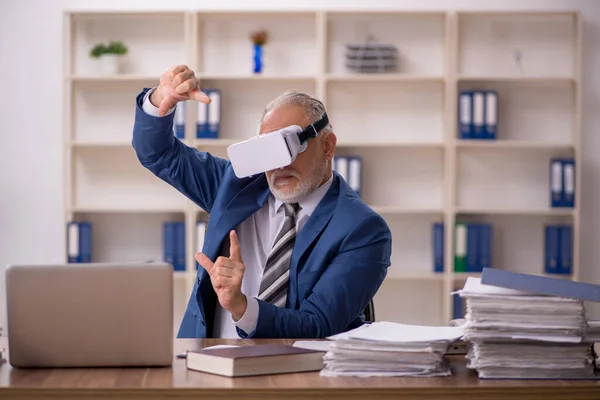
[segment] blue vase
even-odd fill
[[[263,54],[262,50],[262,46],[257,44],[254,44],[254,73],[261,73],[262,71],[263,64],[262,59]]]

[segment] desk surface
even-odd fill
[[[55,398],[157,398],[198,398],[218,395],[220,399],[238,398],[269,399],[286,397],[320,399],[384,398],[405,399],[411,398],[428,399],[555,399],[600,399],[600,381],[479,380],[475,372],[466,369],[464,356],[450,356],[454,376],[439,378],[323,378],[316,372],[233,378],[224,377],[188,370],[183,359],[175,359],[171,368],[48,369],[36,370],[14,369],[7,363],[0,365],[0,398],[39,398],[51,395]],[[219,344],[233,344],[246,345],[279,342],[291,344],[293,340],[175,340],[176,352]],[[0,338],[0,345],[7,349],[6,338]]]

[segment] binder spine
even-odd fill
[[[550,201],[551,207],[563,207],[563,173],[562,160],[556,159],[552,159],[550,163]]]
[[[444,223],[434,223],[432,226],[433,261],[434,267],[434,272],[439,273],[444,271]]]
[[[479,230],[479,225],[474,223],[470,223],[466,225],[467,235],[466,272],[477,272],[479,268],[479,241],[480,237]]]
[[[348,158],[344,156],[338,156],[336,160],[336,170],[343,179],[347,182],[349,181],[348,164]]]
[[[212,90],[207,93],[211,101],[208,106],[208,137],[213,139],[219,137],[220,126],[221,116],[221,96],[220,91],[216,90]]]
[[[555,274],[559,273],[559,233],[558,226],[552,225],[546,225],[545,228],[545,244],[544,248],[545,256],[544,269],[546,274]]]
[[[466,272],[466,262],[467,240],[467,231],[465,223],[457,223],[455,227],[455,243],[454,266],[454,272]]]
[[[490,140],[496,139],[497,131],[498,109],[498,95],[496,91],[487,91],[485,94],[485,123],[484,138]]]
[[[348,178],[349,176],[348,182],[351,187],[360,197],[361,193],[362,173],[362,161],[361,157],[356,156],[348,157]]]
[[[559,252],[559,258],[558,273],[566,275],[571,275],[572,271],[572,227],[568,225],[564,225],[559,227],[558,226],[559,234],[558,232],[560,249]]]
[[[186,102],[179,102],[176,106],[174,120],[174,124],[175,136],[180,139],[183,139],[185,136],[185,129],[186,109],[187,105]]]
[[[573,208],[575,204],[575,167],[573,159],[568,159],[566,160],[562,160],[563,179],[564,185],[563,184],[564,197],[563,202],[564,207],[568,207]]]
[[[67,228],[67,259],[68,263],[76,263],[80,262],[80,257],[79,224],[76,222],[69,222]]]
[[[479,246],[480,244],[479,253],[479,259],[478,268],[476,272],[482,272],[483,268],[492,268],[492,247],[493,231],[491,223],[482,223],[479,228],[480,237]]]
[[[92,228],[91,223],[87,222],[79,222],[79,238],[81,262],[84,263],[92,263]]]
[[[474,91],[473,94],[473,131],[472,138],[477,139],[484,139],[484,130],[485,108],[485,99],[484,92],[480,91]]]
[[[197,106],[196,129],[196,136],[198,139],[207,138],[208,136],[208,105],[201,102],[197,102]]]
[[[468,91],[461,91],[459,99],[459,130],[461,139],[472,139],[472,118],[473,114],[472,101],[472,92]]]

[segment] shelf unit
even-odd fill
[[[304,91],[324,101],[337,136],[339,155],[359,154],[363,159],[363,199],[387,220],[393,235],[392,267],[374,302],[378,319],[421,324],[446,324],[452,316],[452,292],[474,273],[453,272],[454,229],[444,229],[445,255],[443,273],[433,273],[431,230],[435,221],[452,228],[457,221],[488,221],[494,225],[492,266],[543,275],[543,224],[558,221],[573,225],[573,274],[565,278],[579,280],[581,108],[581,23],[579,13],[402,11],[220,11],[186,10],[169,12],[67,12],[64,17],[64,109],[65,221],[88,220],[94,223],[93,261],[161,260],[162,223],[172,219],[186,222],[186,272],[176,272],[175,330],[179,323],[195,279],[195,223],[207,216],[197,206],[140,166],[130,145],[135,97],[143,88],[156,85],[162,72],[171,65],[183,63],[195,70],[203,89],[218,88],[222,94],[221,137],[214,140],[196,139],[194,103],[187,102],[185,144],[226,158],[226,146],[256,133],[262,109],[268,101],[289,88]],[[461,89],[496,89],[499,94],[498,140],[459,140],[456,99]],[[399,53],[399,72],[384,74],[356,74],[344,68],[345,44],[364,41],[370,34],[378,41],[395,45]],[[557,154],[575,158],[575,208],[555,209],[549,208],[548,160]],[[113,39],[123,40],[130,49],[121,75],[103,76],[87,53],[95,43]],[[265,48],[264,73],[252,74],[250,31],[267,27],[271,39]]]

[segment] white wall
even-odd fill
[[[11,263],[39,263],[60,262],[64,249],[62,170],[61,93],[62,12],[66,10],[113,9],[131,9],[266,8],[281,7],[299,9],[377,8],[455,10],[473,9],[490,10],[496,9],[533,10],[582,10],[584,19],[584,88],[582,216],[582,280],[600,284],[600,246],[596,243],[600,235],[600,189],[599,183],[600,163],[600,112],[600,0],[505,0],[501,2],[492,0],[344,0],[310,0],[281,2],[276,0],[221,0],[217,2],[200,2],[196,0],[145,1],[121,0],[0,0],[0,11],[0,147],[0,268]],[[0,326],[5,326],[4,278],[0,272]],[[600,319],[600,306],[593,309],[592,316]]]

